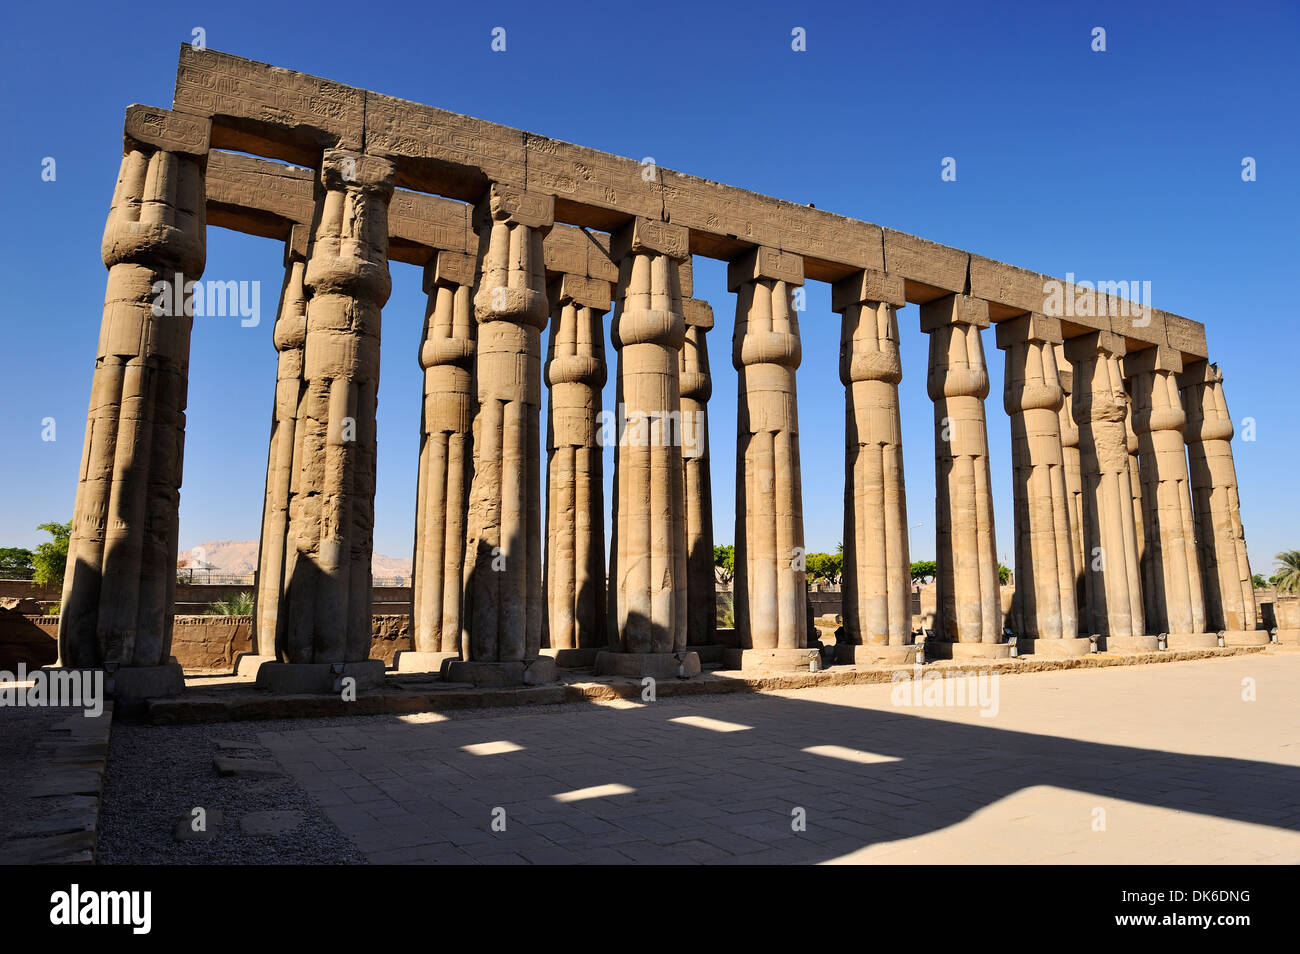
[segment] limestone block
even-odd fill
[[[842,314],[851,306],[864,303],[881,303],[901,307],[906,304],[905,284],[901,276],[888,274],[875,270],[864,270],[834,283],[832,290],[832,310]]]
[[[969,253],[888,229],[883,229],[884,261],[880,268],[888,273],[900,275],[909,281],[953,292],[962,292],[966,287]]]

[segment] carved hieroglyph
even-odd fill
[[[934,404],[936,479],[936,637],[941,641],[965,643],[999,643],[1003,634],[984,402],[990,388],[980,333],[989,323],[987,302],[964,295],[951,295],[921,307],[921,326],[930,336],[928,392]]]
[[[802,259],[760,246],[728,267],[728,289],[738,293],[733,340],[733,364],[738,373],[738,406],[736,500],[735,621],[738,643],[744,649],[798,649],[805,646],[807,635],[806,588],[795,375],[802,355],[793,290],[803,283]]]
[[[378,384],[381,310],[389,295],[387,204],[393,188],[394,167],[387,159],[337,150],[326,150],[321,165],[322,200],[303,280],[308,296],[303,365],[303,394],[298,417],[302,443],[293,461],[283,590],[276,630],[278,655],[291,663],[361,662],[369,658],[371,632],[373,527],[376,455],[375,415]]]
[[[1178,380],[1186,413],[1186,436],[1193,507],[1203,580],[1207,627],[1213,632],[1256,629],[1256,604],[1245,544],[1235,466],[1231,445],[1234,428],[1223,393],[1223,374],[1217,365],[1197,362],[1188,365]]]
[[[1005,351],[1004,407],[1010,418],[1012,442],[1012,474],[1015,521],[1015,551],[1016,581],[1012,613],[1014,634],[1040,639],[1075,639],[1078,634],[1074,549],[1071,537],[1070,496],[1063,462],[1060,411],[1064,399],[1057,372],[1055,345],[1062,340],[1059,319],[1033,314],[997,325],[997,345]]]
[[[1073,410],[1080,434],[1079,445],[1084,486],[1083,507],[1083,531],[1086,565],[1085,581],[1089,626],[1094,634],[1110,637],[1142,637],[1145,633],[1143,598],[1126,421],[1128,406],[1120,364],[1125,351],[1124,339],[1106,332],[1096,332],[1069,340],[1064,344],[1073,368]]]
[[[540,651],[543,625],[539,439],[541,375],[540,335],[549,318],[542,239],[554,223],[553,197],[493,186],[480,205],[477,217],[482,249],[482,268],[474,305],[479,324],[476,366],[478,409],[474,422],[474,472],[467,522],[463,621],[468,633],[461,639],[471,662],[503,662],[537,658]]]
[[[1206,622],[1200,563],[1197,551],[1184,434],[1185,417],[1176,377],[1182,370],[1182,358],[1176,350],[1158,346],[1126,357],[1124,364],[1133,400],[1131,420],[1138,439],[1146,545],[1143,557],[1143,581],[1147,627],[1154,632],[1173,634],[1204,634]]]
[[[903,281],[879,272],[866,272],[840,281],[833,287],[832,308],[841,313],[840,377],[845,389],[845,468],[842,603],[843,626],[853,644],[901,646],[911,643],[911,583],[898,386],[902,377],[896,309],[905,303]]]
[[[708,303],[689,297],[682,302],[686,326],[679,364],[687,560],[687,645],[706,645],[716,642],[716,590],[708,416],[708,407],[712,386],[705,335],[713,326],[713,313]]]
[[[100,249],[108,276],[58,627],[60,663],[71,667],[96,666],[110,660],[126,666],[153,667],[169,662],[178,542],[178,520],[192,319],[190,282],[200,279],[206,261],[204,164],[208,143],[207,120],[133,105],[127,112],[123,157]]]
[[[628,653],[669,653],[685,650],[687,630],[686,569],[686,528],[680,431],[680,356],[685,330],[679,268],[689,255],[686,230],[639,217],[619,230],[612,239],[620,270],[612,335],[618,354],[616,399],[624,420],[615,450],[614,501],[614,538],[611,544],[610,586],[611,648]]]
[[[545,575],[548,616],[548,647],[555,649],[602,649],[606,641],[603,451],[599,438],[602,406],[601,391],[607,379],[603,320],[613,297],[610,283],[566,274],[551,286],[552,324],[545,374],[549,389],[547,443],[547,549]]]
[[[428,296],[423,341],[418,358],[424,374],[413,569],[412,642],[416,653],[459,653],[462,630],[461,597],[465,551],[465,532],[472,459],[471,432],[475,403],[473,384],[477,324],[471,299],[476,267],[475,258],[464,253],[441,251],[424,268],[424,289]]]

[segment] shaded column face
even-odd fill
[[[1177,374],[1183,370],[1180,352],[1158,346],[1125,358],[1125,371],[1129,376],[1133,404],[1131,418],[1138,442],[1144,531],[1147,540],[1143,556],[1143,576],[1147,627],[1156,633],[1197,634],[1205,632],[1206,623],[1199,557],[1197,551],[1184,434],[1185,416],[1177,384]]]
[[[688,258],[686,229],[638,218],[618,231],[611,240],[620,269],[612,334],[618,354],[617,382],[618,422],[614,486],[614,540],[611,546],[611,648],[628,653],[665,653],[685,650],[687,630],[686,569],[686,533],[681,436],[680,354],[685,334],[679,267]]]
[[[807,598],[795,376],[802,354],[793,293],[803,280],[802,258],[760,247],[729,266],[728,285],[738,295],[733,340],[733,363],[738,373],[738,393],[735,590],[737,639],[744,649],[799,649],[807,642]]]
[[[845,389],[845,470],[842,596],[842,614],[845,633],[853,643],[900,646],[911,644],[911,585],[898,387],[902,377],[896,309],[905,303],[902,279],[870,271],[835,284],[832,307],[841,313],[840,377]]]
[[[1002,623],[984,403],[989,387],[980,333],[989,324],[987,302],[962,295],[952,295],[921,307],[921,328],[930,335],[928,392],[934,404],[936,477],[936,635],[940,641],[1000,643]]]
[[[544,376],[549,388],[547,440],[547,514],[546,593],[548,611],[547,646],[557,649],[598,648],[606,643],[604,512],[603,498],[602,389],[607,379],[603,320],[614,294],[610,283],[567,274],[552,286],[552,325]]]
[[[708,303],[695,299],[685,299],[683,303],[686,327],[679,361],[687,566],[687,645],[706,645],[716,642],[717,603],[713,548],[714,544],[708,418],[708,402],[711,396],[711,379],[707,352],[706,333],[713,328],[713,313]]]
[[[1080,634],[1092,633],[1087,617],[1084,574],[1085,569],[1082,511],[1083,490],[1079,446],[1079,431],[1073,415],[1073,373],[1062,344],[1056,344],[1054,348],[1059,381],[1063,392],[1063,400],[1058,414],[1060,423],[1063,469],[1066,488],[1069,525],[1075,575],[1075,601]]]
[[[169,661],[174,599],[193,286],[205,268],[205,207],[204,158],[207,152],[208,122],[180,114],[134,106],[128,109],[124,153],[103,237],[102,256],[108,276],[63,592],[59,632],[60,664],[72,667],[100,666],[107,661],[134,667],[161,666]]]
[[[419,362],[424,372],[412,587],[412,638],[415,651],[459,653],[462,627],[461,594],[465,549],[465,529],[472,465],[472,423],[475,401],[473,378],[477,329],[471,297],[477,261],[470,255],[443,251],[425,266],[424,285],[428,298]]]
[[[1072,502],[1065,469],[1060,417],[1064,397],[1058,375],[1055,346],[1061,339],[1059,320],[1044,315],[1029,315],[997,326],[997,345],[1005,350],[1004,407],[1011,421],[1016,581],[1012,612],[1014,633],[1038,639],[1072,639],[1078,636],[1075,559],[1070,510]]]
[[[1090,628],[1100,636],[1139,637],[1145,634],[1145,626],[1137,534],[1126,425],[1128,405],[1119,361],[1124,352],[1124,339],[1109,333],[1095,332],[1064,343],[1073,369],[1073,413],[1079,429],[1079,444],[1084,491],[1083,507],[1085,562],[1085,587]]]
[[[277,352],[277,370],[260,542],[254,629],[255,646],[259,655],[274,656],[277,642],[277,627],[288,618],[280,613],[286,580],[285,571],[289,549],[288,535],[290,491],[295,459],[302,442],[298,416],[304,392],[303,360],[306,337],[306,290],[304,285],[307,243],[304,226],[296,226],[285,251],[285,275],[272,338]]]
[[[1231,444],[1234,429],[1223,392],[1223,375],[1217,365],[1199,361],[1188,366],[1178,379],[1186,415],[1185,435],[1199,560],[1202,571],[1207,628],[1212,632],[1254,630],[1257,624],[1256,607],[1241,518],[1237,480]]]
[[[303,392],[298,415],[302,446],[294,456],[290,486],[289,539],[277,650],[280,660],[295,663],[357,662],[368,659],[371,635],[373,518],[376,444],[375,419],[378,380],[381,310],[391,290],[387,259],[387,205],[393,189],[393,164],[383,158],[327,149],[321,163],[319,207],[303,282],[308,294],[303,362]]]
[[[474,304],[478,325],[476,368],[478,407],[474,422],[474,473],[467,520],[462,641],[469,661],[498,662],[537,658],[542,644],[543,615],[539,445],[541,366],[540,334],[549,318],[542,240],[553,224],[553,197],[492,186],[476,212],[480,241],[481,273]]]

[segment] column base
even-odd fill
[[[711,663],[716,663],[720,664],[724,662],[724,654],[726,647],[720,644],[707,644],[705,645],[687,645],[687,652],[693,652],[698,655],[702,664]]]
[[[637,678],[651,677],[657,679],[684,678],[699,675],[701,671],[700,658],[696,652],[686,651],[675,653],[627,653],[611,651],[600,651],[596,657],[595,670],[597,675],[627,676]]]
[[[1022,654],[1030,654],[1046,658],[1058,658],[1084,656],[1091,652],[1091,642],[1089,638],[1040,638],[1018,637],[1018,651]]]
[[[1166,639],[1166,648],[1170,650],[1181,650],[1218,648],[1218,635],[1213,633],[1168,633]]]
[[[1010,658],[1011,643],[973,642],[955,642],[927,639],[924,644],[926,659],[950,659],[955,660],[978,659],[999,659]]]
[[[105,672],[105,694],[116,701],[128,703],[181,694],[185,688],[183,668],[175,661],[159,666],[137,667],[120,667],[113,673]]]
[[[1277,635],[1278,643],[1284,645],[1300,645],[1300,629],[1277,629]]]
[[[454,657],[442,663],[441,676],[444,682],[468,683],[478,687],[515,687],[552,683],[557,680],[556,661],[550,657],[543,656],[530,660],[488,661],[461,660]]]
[[[596,655],[603,650],[595,648],[542,648],[539,653],[543,657],[548,657],[554,660],[556,666],[562,668],[589,668],[595,666]]]
[[[1155,652],[1159,651],[1159,641],[1157,636],[1098,636],[1099,651],[1113,653],[1132,653]]]
[[[394,667],[398,673],[428,673],[435,674],[440,673],[445,660],[450,659],[455,660],[460,658],[458,653],[452,652],[430,652],[402,650],[396,653],[394,659]]]
[[[336,687],[337,680],[346,677],[356,679],[356,689],[373,689],[383,685],[385,666],[382,661],[373,659],[360,662],[335,664],[325,663],[299,663],[265,662],[257,670],[256,685],[277,694],[334,694],[340,690]]]
[[[275,663],[278,659],[273,655],[260,655],[250,652],[238,654],[235,661],[235,674],[240,677],[255,678],[263,663]]]
[[[1267,645],[1270,641],[1270,634],[1264,630],[1237,630],[1224,632],[1225,646],[1232,647],[1255,646]],[[1287,631],[1279,630],[1279,642],[1283,633],[1288,632],[1300,634],[1300,631]]]
[[[914,645],[836,644],[834,657],[837,664],[852,665],[911,665],[915,663],[918,648]]]
[[[754,649],[726,649],[723,654],[723,667],[732,670],[800,671],[811,671],[811,660],[820,656],[817,648],[802,648]]]

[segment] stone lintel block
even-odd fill
[[[127,107],[124,124],[124,145],[127,149],[136,148],[151,152],[158,150],[196,157],[205,157],[210,149],[211,121],[205,118],[162,108],[134,104]]]
[[[554,224],[554,195],[534,192],[493,182],[484,198],[483,204],[491,219],[536,229],[549,230]]]
[[[391,193],[395,183],[395,167],[393,162],[387,158],[339,149],[330,149],[323,152],[320,172],[322,185],[328,189],[342,189],[351,188],[374,192]]]
[[[286,268],[294,261],[307,261],[311,238],[311,229],[309,224],[293,224],[285,244],[285,258],[284,263]]]
[[[680,294],[684,298],[690,298],[693,294],[693,260],[688,254],[687,258],[680,262],[678,272]]]
[[[711,330],[714,326],[714,315],[711,306],[704,300],[693,298],[684,298],[682,304],[685,323],[688,327],[699,327]]]
[[[1142,374],[1157,371],[1162,371],[1180,373],[1183,369],[1182,354],[1178,350],[1165,346],[1157,346],[1127,354],[1123,361],[1123,374],[1126,379]]]
[[[1100,353],[1122,358],[1127,352],[1127,345],[1123,336],[1104,331],[1095,331],[1080,336],[1067,339],[1064,343],[1065,352],[1068,359],[1073,362],[1089,359]]]
[[[551,299],[560,304],[571,302],[580,306],[595,309],[603,313],[608,312],[612,306],[613,285],[609,282],[577,275],[565,274],[551,284]]]
[[[883,303],[899,307],[906,305],[905,282],[901,276],[888,274],[878,270],[866,269],[832,284],[832,310],[840,314],[852,306],[865,303]]]
[[[804,281],[803,260],[801,256],[764,246],[756,246],[729,264],[727,274],[728,290],[734,293],[746,282],[761,279],[781,281],[794,285],[802,285]]]
[[[611,255],[617,261],[632,253],[649,252],[664,254],[678,261],[686,261],[689,257],[689,230],[683,227],[639,216],[614,231],[611,236]]]
[[[390,237],[431,251],[477,252],[478,240],[471,227],[472,207],[464,203],[423,193],[395,188],[388,206],[388,224]]]
[[[557,223],[545,236],[543,244],[545,263],[548,272],[559,274],[568,274],[586,276],[590,274],[588,263],[590,240],[582,229]],[[613,276],[606,279],[612,281],[617,281],[617,271],[615,267]]]
[[[990,323],[988,301],[963,294],[952,294],[920,306],[920,325],[923,332],[930,333],[942,327],[953,324],[967,324],[986,329]]]
[[[438,285],[450,287],[474,285],[477,260],[475,256],[463,252],[447,251],[440,251],[424,266],[422,287],[425,294],[431,294]]]
[[[970,255],[970,292],[973,296],[1001,304],[1016,310],[1029,313],[1040,313],[1044,311],[1045,293],[1044,278],[1041,274],[976,255]]]
[[[1198,360],[1196,361],[1185,361],[1183,368],[1177,379],[1179,388],[1186,388],[1203,384],[1222,383],[1223,377],[1221,370],[1217,364],[1210,363],[1206,360]]]
[[[996,325],[996,343],[998,348],[1004,349],[1016,344],[1030,341],[1055,344],[1062,343],[1064,339],[1059,318],[1036,313],[1031,313],[1021,317],[1001,322]]]
[[[1171,347],[1181,352],[1184,356],[1204,358],[1208,357],[1205,326],[1199,323],[1181,316],[1165,312],[1156,311],[1156,315],[1163,318],[1166,343]]]
[[[206,197],[209,205],[214,203],[246,212],[270,215],[293,224],[310,225],[315,211],[316,174],[314,170],[287,166],[281,163],[212,149],[208,155],[205,180]],[[209,211],[209,222],[214,217]]]
[[[884,271],[899,275],[906,279],[936,288],[962,293],[966,288],[970,254],[966,252],[886,228],[883,232],[884,254]]]

